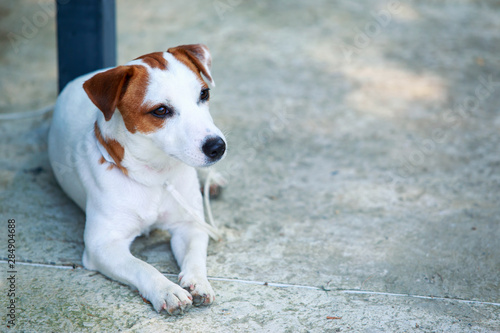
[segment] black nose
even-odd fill
[[[224,153],[226,148],[226,145],[223,139],[219,137],[213,137],[206,140],[202,147],[202,150],[207,157],[212,161],[215,161],[221,158]]]

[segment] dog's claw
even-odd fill
[[[168,281],[162,288],[158,288],[155,293],[149,296],[151,303],[157,312],[160,313],[164,310],[170,315],[179,315],[185,312],[191,307],[192,303],[192,295],[187,291],[182,288],[178,285],[172,283]]]
[[[191,296],[192,305],[197,306],[205,305],[209,305],[213,302],[215,298],[214,296],[215,294],[209,282],[206,277],[195,276],[195,275],[188,272],[181,272],[179,276],[180,278],[180,286],[186,290]]]
[[[176,306],[171,307],[167,309],[166,310],[169,315],[174,315],[174,316],[178,315],[182,315],[185,312],[191,307],[191,303],[184,303],[179,301]]]
[[[211,302],[210,297],[207,296],[209,295],[204,294],[202,295],[198,295],[194,296],[193,303],[194,306],[207,305],[209,305]]]
[[[193,304],[194,306],[198,306],[204,303],[204,299],[203,296],[198,296],[200,295],[196,296],[193,300]]]
[[[202,305],[207,306],[205,305],[209,305],[214,301],[215,297],[207,294],[206,293],[200,294],[196,291],[195,290],[196,287],[192,285],[188,287],[183,288],[191,293],[191,295],[192,305],[197,307]]]
[[[206,295],[202,295],[195,293],[192,294],[193,300],[192,299],[193,306],[198,306],[203,303],[204,297],[206,297]],[[191,292],[195,289],[191,288],[190,292]]]

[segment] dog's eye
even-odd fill
[[[150,112],[155,116],[161,118],[163,118],[171,114],[171,110],[165,106],[161,106],[156,109]]]
[[[203,101],[204,102],[208,100],[210,96],[209,90],[210,89],[206,88],[202,90],[200,94],[200,101]]]

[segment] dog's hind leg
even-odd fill
[[[210,179],[210,183],[208,187],[209,191],[210,198],[214,199],[218,198],[221,193],[223,188],[228,184],[227,180],[218,172],[213,169],[200,168],[202,169],[197,169],[197,172],[200,183],[202,194],[206,195],[205,191],[206,185],[205,187],[206,182]]]

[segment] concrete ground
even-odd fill
[[[192,1],[117,1],[119,65],[142,54],[181,44],[203,42],[212,49],[213,75],[218,87],[212,90],[211,113],[228,138],[231,151],[218,168],[230,181],[221,198],[213,202],[213,210],[226,238],[209,246],[208,269],[216,295],[216,303],[207,308],[197,308],[178,318],[156,313],[136,292],[99,274],[80,268],[85,215],[60,191],[48,163],[46,138],[51,114],[6,121],[7,113],[19,114],[55,103],[56,94],[56,64],[55,25],[49,0],[0,3],[0,198],[2,263],[0,331],[47,332],[500,332],[500,34],[500,5],[494,1],[356,1],[272,1],[253,3],[236,0]],[[132,244],[134,253],[174,279],[178,271],[169,248],[168,235],[157,232]],[[8,276],[7,219],[16,219],[16,316],[14,328],[7,329]]]

